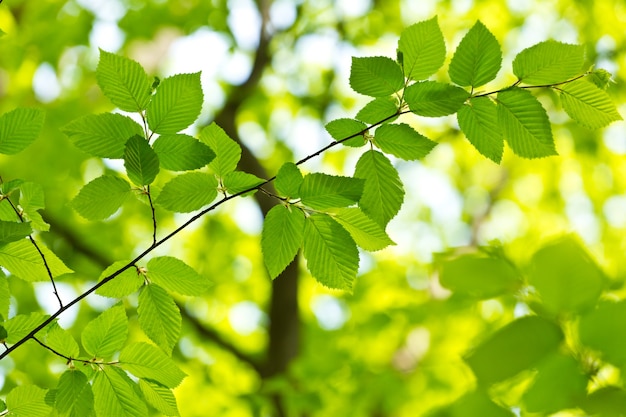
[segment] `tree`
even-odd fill
[[[59,99],[45,111],[22,107],[28,100],[16,94],[17,109],[6,110],[0,121],[0,149],[7,157],[6,172],[27,161],[36,162],[23,176],[3,174],[0,261],[8,276],[2,279],[4,362],[12,360],[4,389],[11,415],[121,415],[176,414],[311,415],[431,414],[438,415],[511,415],[511,408],[521,407],[524,413],[551,413],[572,408],[600,414],[620,414],[625,395],[617,377],[622,366],[621,303],[601,301],[603,296],[619,296],[620,280],[608,277],[577,237],[565,236],[534,245],[538,231],[522,233],[518,207],[508,192],[548,205],[540,211],[555,214],[554,196],[536,189],[555,185],[524,172],[554,172],[563,156],[537,160],[568,148],[562,137],[601,128],[621,118],[610,96],[610,73],[595,67],[582,46],[547,39],[514,54],[511,75],[498,75],[503,62],[499,39],[479,20],[464,28],[446,66],[446,41],[436,16],[417,22],[398,33],[397,55],[352,57],[348,84],[368,100],[325,125],[330,142],[296,158],[285,137],[268,151],[247,137],[264,130],[279,133],[281,106],[266,90],[277,85],[276,45],[294,35],[316,6],[300,4],[291,27],[278,31],[269,24],[270,5],[260,1],[260,34],[249,76],[230,91],[211,123],[203,121],[201,74],[190,69],[152,79],[138,62],[101,49],[85,86],[97,85],[102,92]],[[435,260],[411,260],[406,244],[371,255],[403,237],[401,230],[389,231],[404,199],[437,197],[438,193],[403,184],[401,171],[417,165],[421,178],[442,182],[432,170],[445,165],[467,198],[466,238],[450,233]],[[180,20],[167,3],[125,14],[119,24],[132,36],[152,36],[156,26],[138,24],[148,10],[161,21],[192,31],[203,24],[201,15],[227,13],[226,5],[197,6],[192,16]],[[244,229],[249,214],[232,217],[225,207],[244,208],[254,200],[265,217],[262,234]],[[559,185],[575,228],[581,198],[567,170]],[[459,124],[446,123],[440,136],[470,139],[463,142],[432,141],[427,118],[452,116]],[[299,107],[327,111],[340,96],[323,88],[318,96],[303,99]],[[594,157],[600,148],[588,138],[577,139],[568,161]],[[85,29],[65,34],[66,38],[44,51],[54,60],[67,44],[85,42]],[[403,224],[434,228],[447,217],[435,210]],[[50,6],[71,23],[89,22],[88,12]],[[47,10],[17,4],[12,13],[21,22]],[[242,44],[244,37],[217,17],[211,24]],[[247,326],[265,303],[270,323]],[[9,42],[4,56],[18,57],[15,40]],[[311,310],[298,304],[303,292],[314,304]],[[448,161],[453,150],[468,152],[472,155]],[[618,258],[606,250],[605,270]],[[197,135],[185,129],[200,117]],[[516,156],[503,157],[504,140]],[[513,240],[498,220],[512,224]],[[187,400],[206,394],[210,404]],[[113,300],[94,305],[97,293]],[[56,321],[77,310],[69,324]],[[577,229],[590,244],[589,228]],[[381,5],[377,13],[398,13]],[[21,68],[23,61],[14,57],[13,68]],[[563,123],[561,108],[573,121]],[[407,399],[418,393],[419,405]],[[545,219],[537,215],[537,231]],[[506,243],[487,242],[495,236]]]

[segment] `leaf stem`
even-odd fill
[[[520,88],[524,89],[543,88],[551,88],[573,82],[586,76],[590,73],[586,72],[582,74],[568,80],[552,84],[534,85],[521,86]],[[474,96],[474,98],[487,96],[499,93],[511,88],[519,85],[523,81],[518,79],[516,82],[509,86],[501,89],[485,93],[478,94]]]
[[[152,242],[152,246],[156,245],[157,223],[155,209],[151,195],[150,188],[149,184],[146,188],[146,193],[149,203],[151,209],[151,213],[153,226],[152,238],[153,238]]]

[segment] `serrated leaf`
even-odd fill
[[[450,63],[449,70],[449,75],[451,80],[458,85],[463,86],[479,87],[493,80],[501,67],[502,55],[500,46],[494,35],[478,20],[463,38],[458,46]]]
[[[159,171],[159,160],[156,153],[149,144],[147,140],[140,136],[136,135],[129,139],[126,145],[124,153],[124,164],[129,178],[135,185],[142,186],[151,184],[154,180]]]
[[[145,109],[150,100],[151,88],[151,83],[145,71],[140,64],[132,60],[100,49],[100,57],[96,72],[96,76],[97,82],[103,93],[111,102],[122,110],[130,112],[139,112]]]
[[[299,198],[299,189],[303,180],[302,174],[297,166],[294,163],[288,162],[282,165],[277,174],[275,182],[275,186],[278,192],[283,196],[290,198]]]
[[[169,388],[174,388],[180,384],[186,375],[177,366],[171,358],[158,348],[150,344],[143,342],[128,344],[121,352],[119,360],[121,367],[140,378],[147,378],[155,381]]]
[[[265,218],[262,232],[261,245],[264,262],[271,278],[274,279],[292,262],[302,244],[305,224],[304,214],[298,209],[287,207],[282,205],[278,205],[269,210]]]
[[[371,101],[358,111],[356,118],[357,119],[366,123],[373,124],[377,124],[384,120],[388,122],[395,120],[398,114],[398,103],[396,97],[380,97]]]
[[[444,39],[438,24],[437,16],[425,21],[419,22],[410,26],[403,31],[400,37],[398,45],[398,49],[402,56],[402,60],[405,76],[414,80],[422,80],[427,78],[436,72],[443,64],[445,59],[446,51]]]
[[[2,270],[0,270],[0,316],[5,318],[9,316],[8,315],[10,304],[10,291],[7,278]],[[1,320],[4,321],[4,319]]]
[[[96,373],[93,384],[94,404],[94,408],[98,417],[144,417],[148,415],[148,410],[143,400],[137,393],[135,383],[126,375],[124,371],[118,368],[109,366],[105,366],[101,371]]]
[[[251,174],[240,171],[233,171],[225,175],[223,179],[223,183],[224,187],[229,194],[237,194],[244,191],[251,189],[260,185],[266,183],[266,181]]]
[[[371,251],[378,251],[390,245],[396,245],[389,237],[383,228],[377,223],[368,217],[358,208],[342,208],[333,211],[332,218],[347,230],[357,245],[366,250]]]
[[[48,316],[41,313],[34,312],[29,314],[19,314],[4,322],[3,325],[8,335],[5,341],[9,344],[15,343],[27,335],[35,328],[48,318]]]
[[[397,157],[407,160],[416,160],[421,159],[427,155],[437,144],[414,130],[410,125],[402,124],[386,124],[378,127],[375,133],[375,143],[383,152],[392,154]]]
[[[141,126],[129,117],[120,114],[110,113],[84,116],[73,121],[66,125],[62,130],[69,138],[74,145],[83,151],[90,155],[105,158],[119,159],[123,158],[125,146],[129,138],[135,135],[144,135],[143,130]]]
[[[387,224],[399,211],[404,199],[404,190],[397,171],[383,154],[377,151],[371,150],[363,154],[357,163],[354,177],[365,179],[365,184],[363,189],[363,193],[359,201],[359,206],[365,214],[384,228]]]
[[[13,222],[0,220],[0,246],[23,239],[28,236],[32,233],[32,229],[29,223]]]
[[[585,57],[583,46],[579,45],[566,44],[552,40],[548,40],[525,49],[516,56],[513,62],[513,72],[523,83],[530,84],[552,84],[561,82],[580,74],[582,69]]]
[[[15,417],[48,417],[51,411],[51,407],[46,404],[45,399],[47,391],[34,385],[22,385],[14,388],[7,394],[6,401],[6,405],[9,412],[8,416]]]
[[[152,282],[166,289],[183,295],[198,296],[207,291],[211,284],[209,280],[201,276],[192,268],[181,260],[170,256],[162,256],[151,259],[146,266],[148,270],[147,275]]]
[[[153,284],[144,286],[139,294],[137,311],[139,319],[139,324],[141,328],[148,337],[167,354],[171,355],[173,348],[179,340],[181,330],[182,322],[180,311],[173,298],[162,288]]]
[[[315,209],[322,210],[330,208],[343,207],[349,206],[356,203],[363,193],[364,181],[361,179],[342,176],[335,176],[319,173],[312,173],[304,176],[302,184],[299,191],[302,203],[307,206]]]
[[[389,58],[379,56],[377,57],[367,57],[363,58],[353,57],[352,61],[349,81],[352,89],[358,93],[369,96],[376,97],[390,96],[404,87],[404,77],[401,69],[395,61]]]
[[[203,94],[200,79],[200,72],[189,74],[178,74],[167,78],[161,81],[155,93],[147,107],[146,114],[149,127],[153,132],[161,134],[174,134],[190,126],[198,117],[202,108]]]
[[[28,282],[43,281],[49,281],[48,271],[45,266],[41,255],[30,240],[23,239],[0,247],[0,265],[5,268],[12,274]],[[73,272],[51,251],[47,247],[40,243],[39,248],[45,257],[49,269],[54,277]]]
[[[622,120],[622,119],[610,97],[605,91],[599,88],[594,84],[584,79],[580,79],[566,84],[559,87],[561,100],[564,109],[569,116],[581,125],[591,129],[595,129],[604,127],[614,121]]]
[[[20,185],[20,205],[23,211],[23,217],[29,221],[33,229],[43,231],[49,231],[49,226],[43,219],[41,215],[38,211],[45,208],[44,192],[41,184],[29,182],[25,182]]]
[[[40,109],[28,108],[18,108],[0,116],[0,154],[6,154],[11,155],[19,153],[35,141],[39,135],[43,126],[45,115],[44,111]]]
[[[175,177],[165,184],[155,202],[157,204],[171,211],[183,213],[194,211],[199,209],[213,201],[217,195],[217,189],[218,183],[215,177],[209,174],[198,172],[190,172]]]
[[[88,220],[96,221],[106,219],[118,210],[131,192],[130,184],[125,180],[116,176],[104,175],[93,180],[84,186],[76,197],[72,200],[71,205],[81,216]]]
[[[497,163],[501,162],[504,148],[504,139],[498,121],[497,107],[493,101],[487,97],[478,97],[470,99],[468,104],[461,107],[457,113],[457,119],[460,128],[470,142],[481,154]]]
[[[139,273],[135,267],[130,267],[118,275],[112,280],[104,284],[95,291],[96,294],[107,297],[116,298],[124,297],[135,292],[143,285],[144,281],[143,276]],[[100,281],[119,270],[129,263],[129,261],[118,261],[106,268],[99,277],[99,281]]]
[[[467,91],[459,87],[448,84],[432,81],[423,81],[411,85],[405,89],[405,99],[411,111],[416,114],[428,117],[440,117],[452,114],[458,111],[470,95]]]
[[[174,135],[164,135],[159,137],[154,143],[153,148],[157,155],[161,166],[165,169],[176,171],[183,171],[192,170],[204,167],[215,158],[215,153],[205,144],[190,136],[182,134],[176,134]]]
[[[596,69],[591,71],[588,76],[590,81],[599,88],[603,90],[606,90],[608,86],[611,81],[612,74],[604,69]]]
[[[55,407],[61,416],[68,417],[80,417],[89,416],[92,412],[94,408],[94,397],[92,389],[87,377],[84,373],[74,369],[71,369],[64,372],[61,376],[56,390],[55,403]]]
[[[199,139],[208,146],[215,152],[216,156],[209,166],[218,176],[222,177],[235,170],[240,159],[242,151],[240,145],[230,138],[223,129],[214,122],[201,131]]]
[[[497,100],[497,107],[498,123],[502,129],[504,136],[512,150],[519,156],[527,158],[538,158],[557,154],[551,130],[551,126],[546,112],[541,104],[529,91],[518,88],[512,88],[498,93]]]
[[[123,306],[119,304],[106,310],[86,325],[81,335],[82,344],[86,352],[94,358],[108,359],[121,348],[126,340],[128,332],[128,320]]]
[[[336,119],[328,123],[325,127],[329,134],[337,141],[343,141],[342,144],[346,146],[355,147],[359,147],[365,145],[367,142],[364,137],[364,132],[367,128],[366,124],[357,120],[345,118]],[[348,138],[351,139],[344,140]]]
[[[534,367],[544,358],[557,351],[563,339],[563,333],[559,326],[547,320],[537,316],[526,316],[512,322],[497,331],[473,350],[465,359],[481,385],[487,385],[507,379],[524,370]]]
[[[50,325],[46,334],[45,341],[47,346],[71,358],[78,358],[80,351],[78,344],[69,332],[59,326],[55,321],[54,323]]]
[[[176,399],[171,389],[151,381],[142,379],[138,381],[140,389],[146,401],[158,411],[167,416],[178,416],[179,412],[177,406]]]

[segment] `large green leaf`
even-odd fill
[[[209,280],[199,275],[196,271],[181,260],[170,256],[162,256],[151,259],[147,265],[148,272],[147,273],[149,279],[156,284],[166,289],[183,295],[198,296],[207,291],[211,284]]]
[[[384,120],[389,122],[395,120],[398,113],[398,98],[391,96],[389,97],[380,97],[371,101],[358,111],[358,112],[355,118],[366,123],[373,124],[377,124]]]
[[[96,77],[98,84],[106,97],[115,105],[122,110],[130,112],[139,112],[145,109],[150,100],[151,88],[151,83],[145,71],[140,64],[127,58],[110,53],[100,49],[100,57],[96,72]]]
[[[562,82],[581,73],[585,57],[584,46],[578,45],[566,44],[552,40],[548,40],[523,50],[516,56],[513,62],[513,72],[523,83],[530,84],[550,84]]]
[[[51,406],[47,405],[45,399],[47,391],[34,385],[22,385],[14,388],[7,394],[6,401],[7,408],[9,412],[8,416],[15,417],[49,417],[51,410]]]
[[[5,268],[12,274],[28,282],[45,281],[49,280],[48,270],[43,261],[42,256],[30,240],[23,239],[0,247],[0,265]],[[38,246],[46,260],[49,269],[54,277],[73,272],[51,251],[44,245],[40,243]]]
[[[497,108],[498,122],[511,149],[519,156],[527,158],[538,158],[557,154],[547,113],[541,104],[529,91],[518,88],[512,88],[498,93],[497,100]]]
[[[358,201],[363,192],[364,183],[363,179],[340,176],[335,176],[319,173],[312,173],[304,176],[302,184],[300,188],[300,195],[302,203],[307,206],[315,209],[322,210],[330,208],[350,206]]]
[[[587,415],[607,417],[623,417],[623,411],[626,410],[626,392],[622,387],[613,385],[606,385],[590,393],[581,403],[580,408],[584,409]]]
[[[16,222],[6,221],[0,220],[0,246],[23,239],[28,236],[32,233],[32,229],[29,223]]]
[[[166,353],[170,355],[180,336],[182,321],[180,311],[173,298],[163,288],[153,284],[144,286],[139,295],[137,312],[140,326],[146,335],[158,346]]]
[[[90,155],[99,157],[116,159],[123,158],[125,146],[128,139],[135,135],[144,135],[143,130],[141,126],[129,117],[119,114],[109,113],[94,115],[87,115],[72,121],[63,128],[62,130],[69,138],[74,145],[83,151]]]
[[[148,105],[146,112],[148,124],[152,131],[161,134],[174,134],[190,126],[197,118],[202,108],[203,96],[200,79],[200,72],[189,74],[180,74],[169,77],[161,81],[154,96]]]
[[[477,97],[469,100],[468,104],[461,107],[457,114],[458,123],[461,130],[472,144],[481,154],[499,164],[503,156],[504,144],[504,139],[498,121],[497,105],[488,97]]]
[[[95,358],[107,359],[120,350],[126,340],[128,332],[128,320],[124,308],[121,304],[120,304],[106,310],[86,325],[81,335],[82,344],[86,352],[90,355]]]
[[[470,86],[474,88],[482,86],[495,78],[501,66],[502,56],[500,45],[493,34],[478,20],[463,38],[456,50],[449,66],[449,75],[451,80],[455,83],[461,86]]]
[[[404,77],[401,69],[396,62],[389,58],[379,56],[377,57],[367,57],[363,58],[353,57],[350,74],[350,85],[353,90],[361,94],[374,97],[381,97],[388,96],[398,91],[404,87]]]
[[[303,181],[303,177],[298,167],[294,163],[288,162],[282,165],[277,174],[275,182],[275,186],[278,192],[282,195],[289,198],[299,198],[299,189]]]
[[[47,346],[72,358],[76,358],[79,356],[80,352],[79,346],[71,334],[66,330],[60,327],[55,321],[54,323],[50,325],[46,334],[45,342]]]
[[[156,153],[149,144],[147,140],[141,136],[135,135],[129,139],[126,145],[124,155],[124,164],[129,178],[135,185],[142,186],[151,184],[154,180],[159,171],[159,160]]]
[[[513,412],[498,405],[493,402],[485,390],[478,389],[464,395],[458,399],[448,407],[433,414],[429,414],[429,417],[465,417],[470,416],[493,417],[512,417],[516,416]]]
[[[143,400],[138,394],[136,388],[136,384],[126,375],[124,371],[118,368],[110,366],[104,366],[102,370],[96,373],[93,384],[94,404],[94,408],[98,417],[146,417],[148,413],[147,407]]]
[[[28,108],[18,108],[0,116],[0,154],[16,154],[20,152],[30,145],[39,135],[44,123],[45,115],[44,111],[40,109]]]
[[[6,343],[12,344],[17,342],[31,332],[35,328],[48,318],[48,316],[38,312],[34,312],[29,314],[19,314],[4,322],[3,325],[8,335],[6,339]]]
[[[125,180],[116,176],[104,175],[93,180],[84,186],[76,197],[71,202],[72,207],[82,216],[88,220],[103,220],[115,213],[119,209],[131,192],[130,184]]]
[[[405,76],[414,80],[422,80],[427,78],[436,72],[444,63],[446,52],[444,39],[438,24],[437,17],[411,25],[403,31],[400,37],[398,45],[398,50],[402,57],[401,59]]]
[[[213,122],[201,131],[199,139],[208,146],[215,152],[216,156],[211,162],[209,166],[218,176],[222,177],[236,169],[241,156],[241,147],[233,140],[229,137],[223,129]]]
[[[452,114],[458,111],[470,95],[468,92],[461,88],[453,85],[434,81],[424,81],[410,85],[405,91],[405,99],[411,111],[418,115],[430,117],[438,117]]]
[[[410,126],[406,124],[386,124],[377,128],[375,135],[375,143],[383,152],[388,153],[405,160],[416,160],[421,159],[427,155],[437,144],[416,131]]]
[[[138,271],[135,267],[130,267],[105,284],[100,287],[96,290],[96,294],[107,297],[116,298],[124,297],[137,291],[144,282],[143,276]],[[124,267],[130,261],[117,261],[105,269],[100,276],[99,281],[100,281]]]
[[[261,245],[264,261],[270,276],[274,280],[293,260],[302,244],[305,224],[305,218],[303,213],[299,209],[288,207],[281,205],[277,205],[270,210],[265,217],[262,234]]]
[[[41,184],[30,182],[25,182],[20,185],[20,197],[19,201],[22,209],[24,218],[29,221],[33,229],[41,231],[49,231],[49,226],[43,219],[41,215],[38,211],[45,208],[44,191]]]
[[[382,153],[372,150],[364,153],[357,162],[354,177],[365,179],[365,183],[362,195],[359,201],[359,206],[367,216],[375,221],[384,228],[387,224],[399,211],[404,199],[404,190],[397,171],[386,157]]]
[[[367,142],[364,135],[367,128],[366,124],[357,120],[346,118],[339,118],[341,119],[336,119],[328,123],[325,127],[328,132],[335,140],[339,141],[343,140],[342,144],[353,147],[359,147],[365,145]],[[347,138],[351,138],[352,139],[345,140]]]
[[[152,345],[144,342],[128,344],[120,353],[119,362],[122,367],[137,377],[150,379],[170,388],[174,388],[179,385],[185,377],[185,373],[181,371],[170,357],[166,355],[163,351]]]
[[[175,396],[172,392],[172,390],[164,386],[149,380],[145,380],[141,379],[139,382],[140,389],[147,403],[148,403],[161,413],[168,416],[178,416],[179,414]]]
[[[335,220],[347,230],[357,245],[366,250],[371,251],[378,251],[390,245],[396,245],[389,237],[383,228],[377,223],[368,217],[359,208],[353,207],[348,208],[342,208],[334,210],[331,217]]]
[[[94,397],[92,389],[87,377],[84,373],[75,369],[71,369],[64,372],[60,377],[56,392],[55,401],[55,407],[61,416],[74,417],[84,417],[90,415],[94,407]]]
[[[172,179],[164,186],[156,200],[155,203],[171,211],[184,213],[197,210],[210,203],[214,200],[217,195],[217,189],[218,183],[215,177],[212,175],[200,172],[190,172],[178,176]]]
[[[159,137],[154,143],[153,148],[157,155],[161,166],[166,169],[174,171],[181,171],[192,170],[204,167],[215,158],[215,153],[205,144],[190,136],[182,134],[175,134],[173,135],[164,135]]]
[[[564,109],[570,117],[580,124],[588,128],[593,129],[601,128],[609,124],[614,121],[622,120],[622,118],[608,94],[593,83],[583,78],[559,87],[561,100]]]
[[[266,182],[266,181],[251,174],[240,171],[233,171],[225,175],[223,179],[223,185],[225,190],[230,194],[236,194],[248,190],[252,189]]]
[[[584,315],[580,318],[578,331],[581,343],[587,347],[599,352],[602,359],[615,365],[620,366],[622,370],[626,370],[626,301],[622,300],[618,302],[603,302],[595,309]]]
[[[348,232],[328,215],[315,213],[307,218],[304,234],[303,247],[303,254],[307,261],[307,266],[313,277],[326,287],[351,291],[354,280],[358,271],[359,257],[358,251],[355,243]]]

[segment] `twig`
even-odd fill
[[[157,225],[155,210],[155,209],[151,195],[150,190],[150,186],[148,185],[146,189],[146,192],[149,203],[151,210],[151,211],[153,226],[152,239],[153,237],[152,243],[153,247],[156,243]]]

